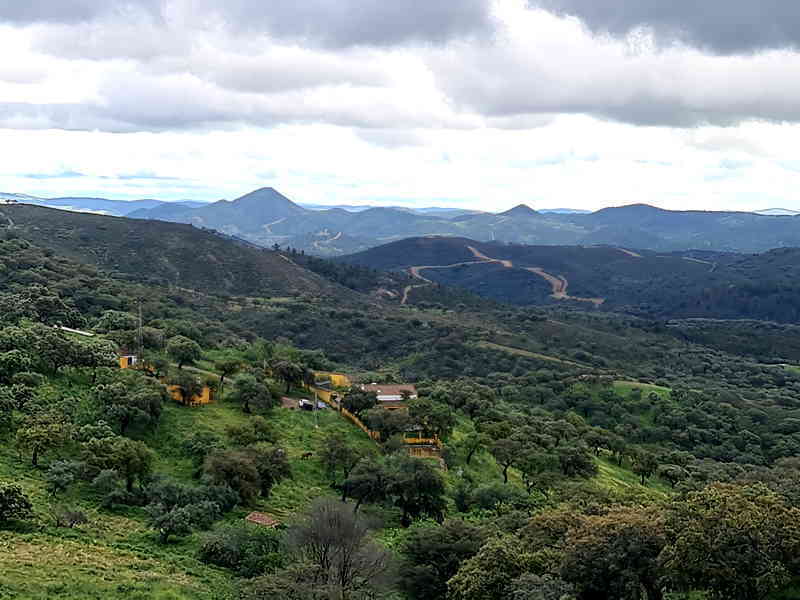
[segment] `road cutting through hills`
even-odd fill
[[[512,260],[491,258],[473,246],[466,246],[477,260],[461,262],[448,265],[425,265],[408,267],[408,273],[413,277],[424,281],[427,283],[405,286],[402,297],[401,305],[405,305],[412,290],[430,285],[435,283],[421,274],[422,269],[445,269],[468,265],[497,263],[508,269],[515,268]],[[563,275],[553,276],[539,267],[518,267],[545,279],[551,286],[551,297],[558,300],[569,300],[590,303],[597,307],[605,302],[605,298],[585,298],[570,296],[567,292],[569,282]],[[627,253],[631,251],[620,250]]]

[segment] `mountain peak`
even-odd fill
[[[276,210],[282,213],[278,216],[287,216],[291,214],[300,214],[307,211],[295,203],[272,187],[263,187],[235,199],[232,203],[241,209],[262,211],[267,210],[272,212]]]
[[[500,214],[500,216],[510,216],[515,217],[530,216],[534,216],[540,214],[529,206],[522,203]]]

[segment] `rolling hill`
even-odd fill
[[[61,256],[94,265],[128,279],[156,285],[164,285],[242,295],[279,296],[295,296],[301,294],[356,300],[351,291],[299,266],[280,254],[233,240],[211,231],[205,231],[189,225],[156,221],[147,221],[66,211],[24,204],[4,205],[0,211],[0,225],[13,224],[13,234],[51,250]]]
[[[800,321],[800,248],[783,248],[756,255],[697,251],[668,253],[611,246],[534,246],[480,242],[464,238],[426,237],[403,240],[338,259],[344,263],[388,270],[405,270],[418,279],[421,286],[427,282],[456,286],[494,300],[523,305],[566,304],[666,318],[754,318],[788,322]]]

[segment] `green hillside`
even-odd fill
[[[370,293],[376,281],[408,282],[391,274],[308,260],[298,253],[262,251],[192,228],[163,224],[142,242],[130,237],[124,244],[177,261],[174,232],[186,247],[214,240],[215,256],[241,257],[263,273],[264,289],[235,276],[215,288],[218,266],[194,262],[196,288],[148,280],[136,266],[108,268],[104,256],[119,247],[129,220],[73,214],[61,230],[48,210],[22,207],[20,222],[0,226],[0,440],[0,594],[13,598],[306,598],[482,600],[491,588],[499,600],[513,600],[518,591],[537,597],[549,589],[574,600],[596,582],[584,564],[606,570],[601,580],[638,591],[640,567],[657,573],[658,585],[690,597],[707,592],[726,598],[728,581],[749,582],[751,563],[779,574],[759,584],[752,599],[792,593],[796,520],[800,418],[800,372],[791,368],[793,327],[763,323],[706,324],[688,338],[688,321],[668,323],[581,306],[522,307],[486,302],[433,284],[418,291],[428,297],[403,305]],[[296,408],[316,370],[346,372],[354,383],[415,384],[418,397],[397,413],[375,406],[377,398],[356,389],[340,389],[344,403],[380,440],[376,442],[334,410],[307,411]],[[351,541],[364,561],[350,565],[364,576],[336,583],[331,566],[312,552],[317,537]],[[144,356],[149,370],[118,369],[117,348]],[[285,526],[274,530],[243,521],[253,510]],[[217,391],[211,404],[188,405],[205,386]],[[474,247],[503,269],[517,258],[494,257],[486,244]],[[734,557],[713,542],[721,537],[733,544],[748,541]],[[708,556],[738,574],[716,579]],[[337,540],[330,548],[337,561],[348,555]],[[759,327],[769,332],[769,342],[748,334]],[[42,228],[26,214],[45,210]],[[637,591],[620,600],[643,600]]]

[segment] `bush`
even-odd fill
[[[31,517],[33,513],[32,509],[32,505],[28,497],[19,485],[0,481],[0,524],[15,520],[23,520]]]
[[[282,566],[283,558],[280,552],[280,539],[277,531],[258,525],[243,523],[220,526],[203,536],[199,552],[199,558],[203,562],[230,569],[242,577],[254,577]]]

